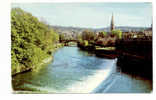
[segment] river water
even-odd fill
[[[99,58],[94,55],[94,54],[79,50],[79,48],[75,47],[64,47],[60,49],[54,54],[54,60],[48,64],[43,66],[39,69],[36,71],[28,72],[20,74],[17,75],[12,78],[12,86],[14,90],[18,93],[144,93],[148,92],[147,93],[151,92],[152,89],[152,85],[151,81],[138,77],[132,77],[129,75],[123,74],[116,70],[116,65],[117,59],[109,59]]]

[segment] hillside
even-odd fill
[[[74,27],[68,26],[70,27],[62,26],[51,26],[52,28],[60,34],[62,33],[71,34],[75,34],[73,33],[79,34],[83,33],[81,32],[87,29],[90,30],[91,30],[95,32],[104,31],[109,32],[110,30],[110,28],[109,27],[103,28],[86,28],[78,27]],[[137,27],[123,26],[118,26],[120,27],[115,27],[115,29],[119,29],[123,32],[130,31],[140,31],[150,28],[148,27]]]

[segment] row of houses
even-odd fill
[[[152,30],[150,27],[149,29],[142,31],[137,32],[139,31],[135,31],[123,32],[122,37],[124,39],[137,38],[152,38]]]

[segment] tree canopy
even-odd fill
[[[31,68],[35,66],[39,63],[46,57],[49,55],[49,51],[53,49],[54,48],[54,44],[58,41],[59,37],[57,33],[52,30],[54,29],[47,27],[49,26],[40,21],[30,13],[26,12],[19,8],[12,8],[11,13],[11,60],[12,72],[13,74],[19,72],[25,68]]]
[[[122,31],[120,30],[112,30],[112,34],[116,35],[117,37],[117,38],[121,39],[122,37]]]
[[[103,31],[101,32],[99,32],[99,37],[100,37],[104,38],[107,34],[107,32]]]
[[[82,33],[82,39],[85,40],[89,40],[87,41],[94,40],[95,36],[94,32],[93,32],[89,30],[84,30]]]

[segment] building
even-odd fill
[[[114,30],[115,29],[114,20],[113,13],[112,15],[111,23],[110,27],[110,31]]]

